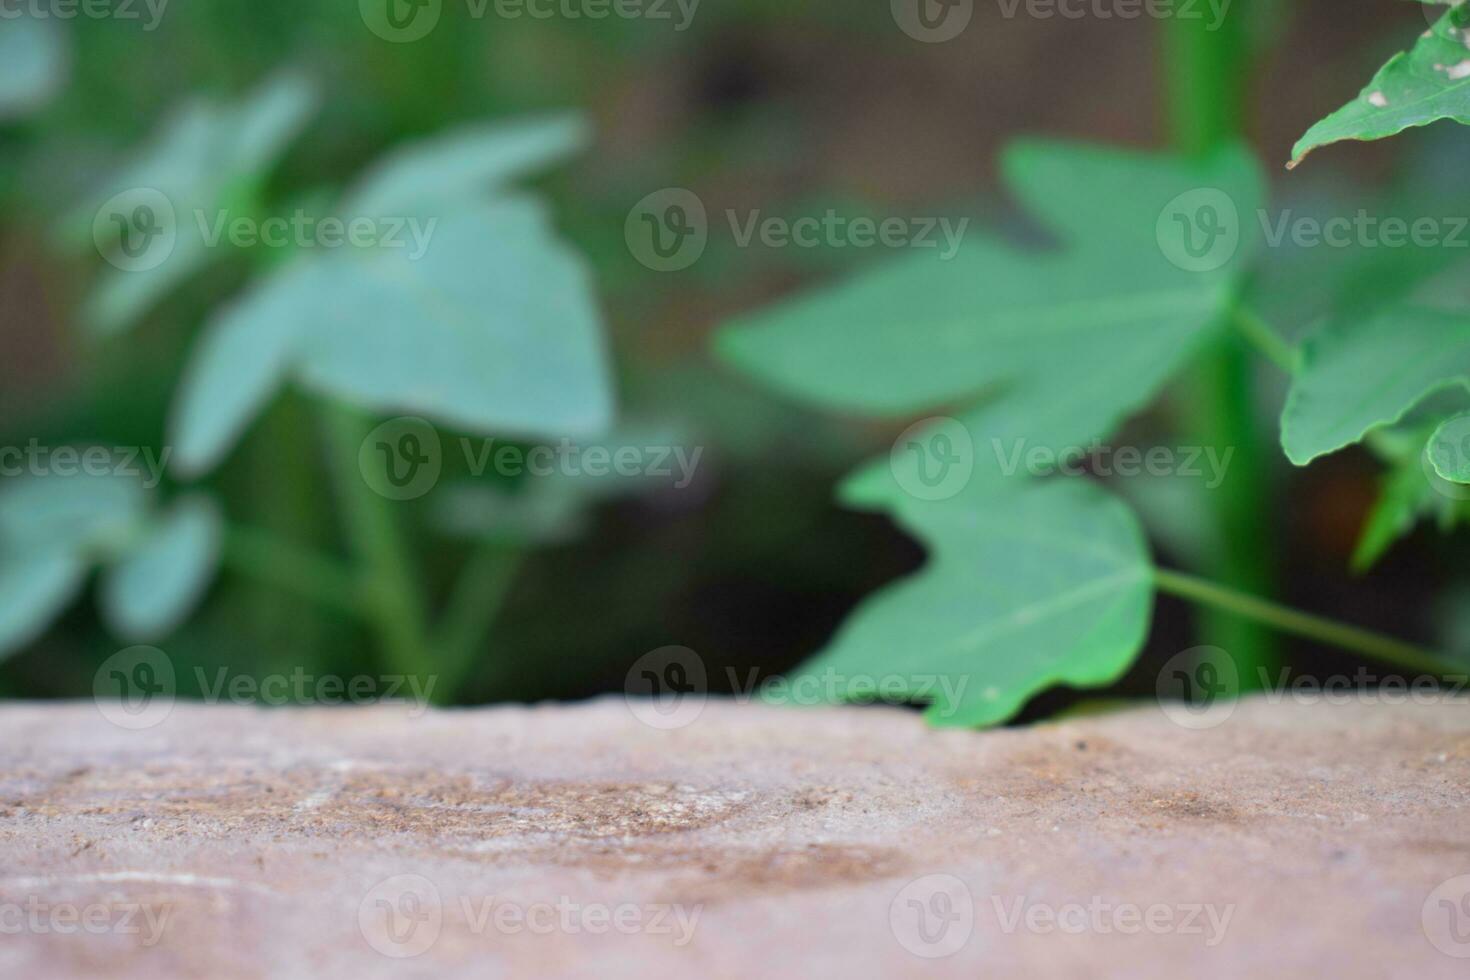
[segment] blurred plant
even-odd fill
[[[24,645],[73,598],[91,564],[112,564],[101,598],[109,623],[128,640],[155,639],[180,623],[212,577],[221,538],[224,558],[239,569],[355,615],[375,631],[387,665],[401,672],[442,672],[440,694],[447,697],[468,668],[515,566],[505,535],[472,529],[486,541],[471,555],[434,624],[393,501],[369,484],[370,467],[418,466],[418,459],[395,459],[396,441],[374,445],[372,414],[413,414],[462,431],[528,439],[603,436],[612,423],[614,401],[599,312],[584,264],[554,233],[544,207],[509,183],[580,148],[587,134],[579,119],[559,115],[520,123],[468,127],[391,153],[373,167],[320,220],[336,220],[343,229],[417,227],[427,238],[415,253],[380,238],[343,248],[255,247],[255,282],[205,324],[176,393],[169,438],[174,474],[193,479],[213,470],[287,381],[318,397],[326,455],[334,468],[354,566],[255,528],[221,527],[206,497],[177,502],[166,519],[149,518],[138,489],[119,475],[23,478],[1,498],[0,654]],[[304,78],[283,74],[237,106],[191,101],[128,168],[64,223],[63,237],[73,243],[93,240],[114,265],[88,304],[88,323],[105,334],[128,330],[173,289],[227,250],[209,227],[242,218],[264,228],[271,213],[262,197],[270,167],[312,115],[316,94]],[[536,487],[518,506],[539,508],[540,522],[526,523],[516,545],[552,538],[602,489]]]
[[[899,417],[979,400],[958,419],[935,419],[904,433],[890,457],[858,470],[839,489],[848,506],[888,512],[930,548],[928,568],[868,599],[805,670],[808,675],[981,675],[984,684],[953,684],[956,704],[937,694],[928,715],[936,725],[983,725],[1001,722],[1050,685],[1097,687],[1119,680],[1144,645],[1155,589],[1183,597],[1236,619],[1339,645],[1417,672],[1453,671],[1454,662],[1407,643],[1275,605],[1241,588],[1270,581],[1268,509],[1251,408],[1250,368],[1240,360],[1247,344],[1292,378],[1280,430],[1285,454],[1298,465],[1371,435],[1394,469],[1355,560],[1365,569],[1423,513],[1436,512],[1445,529],[1464,519],[1470,428],[1463,397],[1434,400],[1433,393],[1470,387],[1470,308],[1463,297],[1446,298],[1435,259],[1420,262],[1404,287],[1381,269],[1376,299],[1327,320],[1298,352],[1247,303],[1262,244],[1263,185],[1258,166],[1238,144],[1238,78],[1247,76],[1241,40],[1177,22],[1167,35],[1178,155],[1156,156],[1084,146],[1018,144],[1002,160],[1009,188],[1062,244],[1052,251],[1026,251],[999,241],[972,239],[952,262],[911,258],[730,324],[716,341],[724,359],[781,391],[830,410]],[[1053,458],[1102,440],[1161,395],[1166,383],[1199,357],[1188,392],[1192,434],[1207,446],[1240,448],[1236,469],[1219,494],[1220,583],[1154,566],[1136,517],[1097,483],[1018,476],[1004,464],[1003,447],[1043,447]],[[1392,61],[1361,100],[1373,113],[1349,107],[1309,133],[1299,150],[1350,135],[1365,139],[1460,112],[1459,69],[1422,63],[1465,56],[1465,7],[1448,12],[1408,62]],[[1226,646],[1246,670],[1260,675],[1270,656],[1265,644],[1238,632]],[[1385,99],[1398,110],[1391,128],[1378,110]]]

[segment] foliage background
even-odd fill
[[[780,671],[811,654],[863,595],[922,563],[921,549],[882,518],[840,510],[831,487],[860,460],[886,449],[898,428],[831,419],[779,400],[716,365],[707,353],[710,329],[732,314],[882,256],[850,250],[738,249],[718,233],[697,265],[672,275],[648,271],[629,254],[621,234],[628,208],[651,191],[675,185],[698,192],[716,223],[726,208],[775,214],[961,215],[1026,234],[1025,218],[996,190],[996,153],[1014,136],[1039,133],[1148,147],[1164,144],[1157,21],[1005,17],[997,4],[980,3],[965,34],[946,44],[918,44],[896,28],[886,4],[706,0],[682,34],[668,22],[473,19],[451,1],[436,31],[414,44],[389,45],[366,30],[354,5],[174,3],[154,33],[122,21],[69,21],[70,78],[61,96],[36,117],[0,125],[0,443],[160,445],[177,377],[203,318],[246,279],[245,264],[220,263],[167,298],[132,335],[99,341],[76,324],[98,263],[55,247],[54,219],[117,166],[188,93],[238,97],[283,65],[307,70],[325,89],[325,106],[270,179],[277,201],[335,188],[388,148],[460,123],[570,107],[586,110],[596,130],[594,149],[535,182],[554,199],[557,226],[591,260],[610,329],[623,413],[677,425],[706,450],[694,486],[602,505],[580,538],[538,551],[525,564],[460,701],[561,698],[621,689],[627,666],[642,653],[672,643],[698,650],[720,689],[726,667]],[[1359,529],[1377,491],[1378,464],[1356,448],[1299,471],[1277,458],[1278,511],[1259,533],[1276,543],[1285,602],[1464,652],[1470,645],[1461,619],[1467,585],[1456,542],[1424,526],[1367,577],[1345,572]],[[1253,83],[1252,143],[1270,164],[1284,163],[1294,140],[1423,28],[1417,4],[1256,3],[1252,7],[1263,62]],[[260,674],[292,670],[355,674],[373,663],[360,627],[330,612],[226,571],[195,618],[165,642],[187,695],[194,665]],[[227,464],[208,478],[233,514],[333,552],[341,548],[328,478],[304,397],[291,393],[274,403]],[[1443,187],[1442,214],[1465,213],[1470,204],[1454,177],[1468,145],[1456,126],[1440,125],[1386,142],[1321,150],[1291,178],[1274,173],[1276,203]],[[0,664],[0,697],[86,696],[97,665],[120,646],[84,601],[28,650]],[[1123,688],[1146,693],[1159,662],[1194,643],[1191,610],[1162,598],[1150,645]],[[463,557],[463,545],[421,529],[411,538],[428,591],[443,590]],[[1295,338],[1310,326],[1317,295],[1268,278],[1278,327]],[[1284,386],[1265,365],[1261,427],[1273,437]],[[1294,664],[1343,666],[1348,655],[1290,644]],[[1140,442],[1168,425],[1169,401],[1133,425]],[[1073,695],[1045,696],[1030,713],[1051,711]]]

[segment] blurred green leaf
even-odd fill
[[[300,335],[298,374],[305,385],[373,410],[419,413],[471,431],[523,436],[598,435],[612,422],[612,393],[599,313],[588,271],[577,256],[554,237],[541,205],[521,197],[482,204],[466,202],[438,223],[426,254],[418,259],[403,251],[379,251],[319,263],[316,303],[305,311],[310,328]]]
[[[1470,9],[1454,5],[1421,36],[1410,51],[1399,53],[1387,62],[1354,100],[1312,126],[1293,148],[1291,166],[1296,166],[1312,149],[1345,139],[1375,140],[1444,119],[1470,124],[1470,53],[1463,34],[1470,23]]]
[[[1442,422],[1430,436],[1426,448],[1426,456],[1436,473],[1445,480],[1458,484],[1470,484],[1470,415],[1459,415]]]
[[[257,183],[306,123],[316,106],[316,89],[302,76],[283,73],[261,86],[256,92],[235,105],[218,105],[200,98],[187,103],[165,126],[134,163],[110,179],[92,199],[68,218],[63,229],[73,241],[84,242],[91,235],[99,249],[110,245],[102,236],[119,217],[126,228],[140,202],[160,200],[150,216],[160,229],[172,229],[172,236],[153,239],[149,244],[159,250],[156,258],[108,271],[86,304],[85,319],[102,334],[128,330],[159,300],[210,262],[210,245],[205,232],[235,205],[242,185]],[[258,218],[253,214],[231,213],[232,218]],[[171,214],[158,214],[164,199]],[[163,198],[140,196],[153,191]]]
[[[186,473],[200,473],[215,464],[274,389],[286,367],[305,386],[373,410],[420,414],[472,431],[531,436],[599,434],[611,421],[611,380],[601,337],[601,319],[586,270],[574,253],[555,238],[541,206],[522,198],[483,203],[465,202],[431,229],[425,254],[382,248],[307,260],[281,271],[208,327],[187,373],[172,417],[178,464]]]
[[[181,379],[170,424],[171,440],[176,449],[174,463],[180,473],[193,476],[213,468],[282,385],[290,372],[299,332],[307,327],[303,319],[318,301],[316,266],[305,260],[277,270],[217,314],[205,328]]]
[[[1066,244],[1058,251],[1029,252],[994,241],[970,241],[948,263],[928,254],[905,259],[847,282],[737,321],[719,334],[718,350],[728,361],[785,393],[834,409],[882,415],[907,414],[989,394],[962,420],[976,442],[975,479],[1002,486],[1003,458],[1018,446],[1063,449],[1098,438],[1149,402],[1223,316],[1233,295],[1237,272],[1254,250],[1253,222],[1262,194],[1260,171],[1244,150],[1230,149],[1200,163],[1083,146],[1023,144],[1005,155],[1007,182],[1026,205]],[[873,494],[897,493],[887,462],[872,471]],[[1187,251],[1197,240],[1220,247],[1197,265]]]
[[[67,472],[8,480],[0,500],[0,656],[33,640],[75,597],[91,567],[109,567],[99,599],[105,617],[118,632],[133,638],[147,638],[169,630],[188,613],[213,574],[218,550],[218,514],[206,498],[184,499],[163,519],[153,518],[141,479],[117,471],[99,472],[106,459],[89,467],[69,468]]]
[[[897,521],[928,546],[931,561],[921,573],[888,587],[866,600],[844,625],[829,647],[801,668],[792,684],[833,674],[845,690],[891,677],[901,679],[905,696],[933,698],[926,717],[937,726],[979,726],[997,723],[1013,715],[1031,696],[1055,684],[1089,687],[1111,684],[1129,667],[1146,637],[1152,605],[1152,569],[1143,535],[1129,509],[1094,486],[1080,481],[1056,481],[998,499],[974,485],[956,497],[939,502],[894,501]]]
[[[1351,560],[1352,569],[1361,573],[1371,569],[1395,543],[1413,530],[1421,516],[1433,507],[1436,497],[1429,482],[1415,461],[1394,466],[1384,475],[1380,493],[1371,510],[1361,532]]]
[[[441,213],[437,205],[455,203],[498,188],[559,161],[583,149],[589,138],[588,128],[579,115],[568,113],[539,119],[476,125],[416,143],[390,154],[374,165],[347,197],[341,209],[343,217],[401,217],[425,213]]]
[[[68,54],[67,39],[56,22],[12,13],[0,20],[0,122],[21,118],[33,114],[54,98],[65,83],[68,70]]]
[[[6,482],[0,497],[0,546],[7,555],[22,553],[71,553],[87,557],[113,552],[125,546],[146,512],[146,497],[140,480],[131,476],[89,472],[79,468],[73,473],[17,477]],[[78,455],[88,451],[78,446]]]
[[[1288,457],[1298,466],[1360,440],[1371,429],[1397,421],[1428,396],[1442,389],[1470,387],[1470,312],[1444,310],[1406,303],[1359,315],[1343,314],[1330,321],[1304,343],[1301,365],[1293,381],[1281,420],[1282,445]]]
[[[159,638],[173,629],[190,613],[213,578],[218,565],[221,539],[221,521],[217,509],[207,497],[197,496],[178,501],[169,513],[146,530],[146,538],[104,574],[99,599],[104,616],[114,631],[133,642]]]
[[[84,583],[88,567],[84,560],[65,550],[43,553],[8,555],[0,561],[0,659],[7,657],[35,640],[46,628],[75,598]]]

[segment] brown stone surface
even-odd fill
[[[110,725],[91,704],[0,706],[0,977],[116,977],[885,976],[1201,976],[1466,977],[1470,919],[1470,836],[1470,704],[1241,705],[1227,722],[1205,732],[1178,728],[1153,706],[1091,719],[980,734],[926,731],[917,715],[887,708],[787,709],[713,702],[687,727],[663,732],[640,723],[620,698],[580,705],[437,712],[413,718],[404,708],[285,710],[179,706],[157,727],[133,732]]]

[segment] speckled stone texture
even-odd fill
[[[916,714],[888,708],[789,709],[711,701],[691,724],[669,731],[643,725],[620,697],[580,705],[417,713],[400,707],[272,710],[178,705],[160,725],[136,732],[112,726],[92,704],[0,706],[0,977],[119,977],[804,977],[1467,977],[1469,969],[1470,860],[1470,703],[1309,705],[1245,702],[1217,728],[1188,731],[1151,706],[1083,720],[983,733],[927,731]]]

